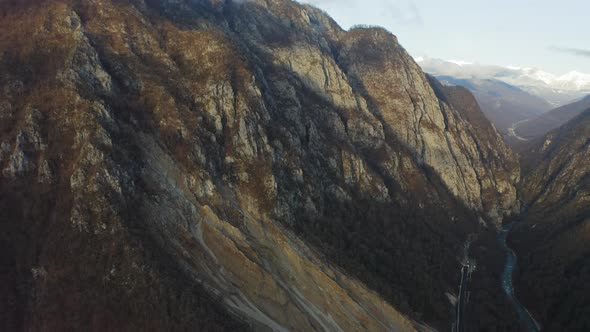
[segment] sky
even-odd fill
[[[413,56],[424,56],[448,60],[458,60],[482,64],[539,68],[557,74],[575,71],[590,73],[590,27],[587,22],[590,14],[590,1],[586,0],[389,0],[300,0],[314,5],[326,11],[345,29],[357,24],[377,25],[384,27],[396,35],[401,44]]]

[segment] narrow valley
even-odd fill
[[[429,19],[399,26],[344,25],[338,10],[374,8],[395,23],[397,8],[382,3],[274,0],[0,0],[0,321],[0,332],[196,331],[388,331],[521,332],[590,330],[590,133],[589,99],[579,99],[590,87],[585,74],[557,75],[535,69],[469,64],[459,61],[420,61],[415,46],[478,51],[494,43],[460,43],[462,39],[429,34],[459,23],[462,36],[490,25],[475,23],[466,28],[456,14],[464,9],[438,2],[417,3]],[[550,111],[554,94],[575,102]],[[412,38],[413,23],[424,25],[428,38]],[[498,59],[517,47],[494,47]],[[417,6],[405,8],[419,18]],[[445,23],[427,26],[442,16]]]

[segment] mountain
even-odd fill
[[[523,170],[525,175],[521,191],[526,210],[521,222],[510,239],[519,256],[519,269],[517,285],[521,298],[537,316],[542,318],[544,330],[552,331],[567,330],[583,331],[590,329],[589,309],[590,250],[588,243],[590,236],[590,170],[588,162],[590,155],[590,108],[565,125],[549,133],[524,155]]]
[[[222,1],[218,0],[6,1],[0,9],[0,198],[0,322],[2,330],[127,330],[298,331],[451,329],[463,263],[469,258],[478,260],[473,301],[468,309],[470,329],[509,330],[513,322],[496,277],[502,269],[468,253],[470,242],[486,258],[495,253],[488,243],[501,221],[520,210],[515,184],[520,180],[519,161],[486,119],[466,89],[445,87],[424,74],[391,33],[379,28],[360,28],[344,31],[322,11],[287,0]]]
[[[490,65],[482,65],[458,61],[448,61],[423,57],[418,57],[417,61],[425,71],[436,76],[449,76],[461,79],[490,79],[499,80],[511,85],[515,86],[531,94],[542,98],[549,102],[553,107],[557,107],[568,104],[589,94],[590,94],[590,74],[581,73],[574,71],[561,75],[557,75],[535,68],[506,67]]]
[[[561,126],[568,122],[590,107],[590,95],[589,95],[579,101],[559,107],[539,116],[519,123],[514,129],[517,136],[530,140],[544,136],[552,130]]]
[[[503,135],[511,135],[510,131],[516,123],[534,117],[538,116],[551,109],[551,105],[543,99],[518,88],[498,80],[490,79],[459,79],[449,76],[436,76],[443,84],[462,86],[470,90],[474,95],[486,116],[496,127]]]

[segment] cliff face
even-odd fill
[[[355,29],[346,33],[319,10],[284,0],[233,2],[211,1],[57,1],[6,3],[0,24],[0,167],[0,208],[7,213],[2,221],[2,294],[9,299],[0,310],[7,329],[143,329],[236,328],[310,330],[412,330],[419,319],[441,328],[449,327],[454,311],[445,294],[455,291],[463,245],[467,235],[477,231],[480,217],[496,222],[518,208],[514,184],[519,177],[518,164],[491,125],[476,119],[482,115],[470,96],[456,97],[425,76],[392,35],[381,29]]]
[[[476,172],[478,182],[480,186],[480,198],[484,210],[496,220],[502,220],[503,215],[508,213],[517,214],[519,207],[516,193],[513,189],[520,179],[520,165],[511,149],[505,144],[501,136],[481,110],[474,96],[466,88],[443,86],[439,83],[431,79],[432,84],[439,98],[456,109],[458,118],[468,124],[455,130],[456,135],[460,136],[464,135],[461,130],[466,131],[472,140],[471,146],[467,155]],[[466,142],[464,146],[470,146]]]
[[[585,330],[590,328],[590,322],[587,313],[590,308],[588,301],[590,293],[587,281],[590,276],[589,261],[590,249],[587,244],[590,239],[590,169],[588,162],[590,155],[590,109],[565,125],[549,133],[525,154],[523,167],[526,176],[523,181],[522,191],[527,210],[522,223],[517,229],[512,239],[519,255],[519,262],[522,266],[518,285],[522,291],[524,300],[533,308],[548,330]]]
[[[495,221],[500,221],[504,215],[517,210],[516,195],[513,184],[518,181],[519,171],[513,156],[495,131],[490,137],[480,141],[475,133],[474,126],[460,114],[460,107],[449,104],[444,96],[436,96],[429,81],[419,67],[408,55],[392,36],[381,30],[358,31],[352,30],[344,39],[344,46],[341,52],[341,60],[347,69],[352,81],[361,87],[361,93],[377,112],[385,127],[392,130],[396,138],[413,152],[418,162],[431,166],[452,193],[472,209],[482,211]],[[482,113],[476,105],[476,112]]]

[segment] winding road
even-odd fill
[[[519,125],[522,123],[529,121],[531,119],[526,119],[513,123],[512,125],[508,130],[509,136],[511,136],[515,138],[520,141],[528,141],[528,139],[518,136],[517,132],[516,131]]]
[[[528,310],[519,302],[514,293],[513,280],[513,272],[517,265],[517,258],[515,252],[507,245],[507,237],[514,224],[514,223],[504,226],[498,237],[498,240],[501,246],[506,252],[507,256],[504,270],[502,274],[502,287],[517,313],[520,322],[523,328],[528,332],[539,332],[541,329],[540,325],[536,322]]]

